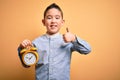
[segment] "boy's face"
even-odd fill
[[[51,9],[49,9],[46,14],[44,19],[42,21],[45,26],[46,26],[47,32],[47,33],[51,35],[56,33],[59,32],[60,29],[64,22],[64,20],[62,18],[61,12],[57,9],[53,8]]]

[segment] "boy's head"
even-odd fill
[[[50,36],[51,35],[58,33],[60,29],[64,22],[63,17],[63,13],[61,9],[57,4],[53,3],[54,4],[49,5],[44,12],[44,19],[42,21],[44,25],[45,27],[46,25],[47,32]]]
[[[44,19],[48,10],[53,8],[57,9],[61,12],[62,20],[63,18],[63,12],[61,8],[55,3],[52,3],[52,4],[48,6],[44,12]]]

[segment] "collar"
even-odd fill
[[[48,33],[45,34],[47,38],[51,38],[51,39],[55,38],[59,38],[57,37],[61,34],[59,32],[57,33],[52,35],[46,34]]]

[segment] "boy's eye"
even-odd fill
[[[51,17],[47,17],[47,19],[51,19]]]
[[[56,19],[61,19],[58,17],[56,17]]]
[[[57,16],[54,18],[59,19],[60,19],[60,16]]]
[[[56,18],[54,19],[60,19],[60,16],[57,15],[53,17],[49,15],[45,18],[48,19]]]
[[[52,17],[51,16],[47,16],[47,19],[51,19]]]

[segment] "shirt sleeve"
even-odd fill
[[[87,54],[91,52],[91,48],[89,44],[88,45],[88,41],[87,43],[85,40],[83,40],[80,38],[76,36],[76,40],[73,42],[72,43],[73,45],[71,49],[73,50],[71,51],[76,51],[82,54]]]

